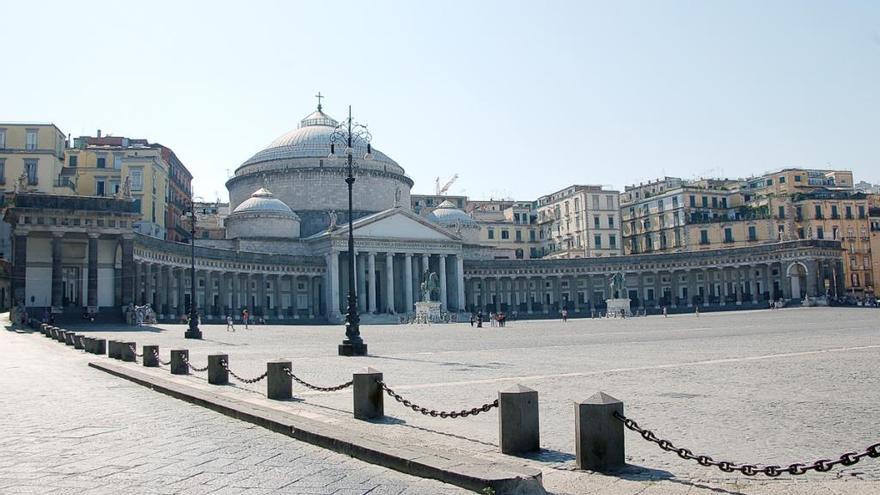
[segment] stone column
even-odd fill
[[[97,312],[98,308],[98,240],[99,234],[91,232],[88,236],[88,263],[87,270],[88,274],[87,291],[87,305],[90,311]]]
[[[422,264],[420,272],[420,274],[430,271],[430,254],[423,254],[422,257]]]
[[[177,268],[177,315],[182,316],[186,312],[185,301],[185,281],[186,269],[182,268]]]
[[[357,274],[357,284],[358,308],[360,313],[363,313],[367,311],[367,285],[366,264],[364,256],[357,252],[356,264]]]
[[[376,306],[376,291],[375,268],[375,258],[376,254],[373,252],[369,252],[367,266],[368,272],[367,276],[369,289],[368,298],[368,312],[374,315],[377,311]]]
[[[155,307],[153,295],[153,280],[152,263],[147,262],[143,264],[145,281],[144,284],[145,300],[145,304],[149,304],[155,311]]]
[[[133,277],[135,273],[135,265],[133,257],[133,249],[134,245],[133,238],[127,237],[123,237],[121,242],[122,252],[122,258],[121,262],[122,274],[121,280],[122,288],[122,305],[127,306],[135,301],[134,293],[135,281]]]
[[[465,311],[466,307],[465,298],[465,286],[463,264],[463,256],[460,254],[455,255],[456,263],[456,274],[457,296],[457,311]]]
[[[532,315],[533,311],[532,292],[530,286],[533,280],[529,277],[526,277],[525,282],[526,299],[527,307],[527,313]]]
[[[818,295],[817,292],[817,274],[819,267],[818,263],[815,261],[808,261],[806,264],[807,269],[806,280],[806,295],[810,297],[814,297]]]
[[[662,291],[662,276],[659,270],[654,273],[654,289],[655,295],[654,300],[656,309],[661,307],[660,301],[663,294]],[[625,286],[624,288],[624,292],[628,292]],[[628,294],[624,295],[621,297],[628,297]]]
[[[51,304],[53,312],[60,312],[63,305],[63,300],[64,288],[62,276],[63,240],[64,232],[54,232],[51,243],[52,255],[52,270],[51,275],[52,279],[51,294]]]
[[[225,272],[219,272],[219,296],[220,301],[219,306],[219,316],[223,319],[231,313],[228,308],[229,304],[229,296],[227,276]]]
[[[480,311],[485,311],[489,304],[489,297],[488,278],[482,277],[480,280],[480,307]]]
[[[26,234],[22,235],[14,235],[13,269],[12,286],[13,304],[21,303],[26,305],[26,286],[27,244],[28,238]]]
[[[393,267],[394,253],[390,252],[386,252],[385,258],[386,284],[386,312],[389,314],[396,314],[394,292],[394,272]]]
[[[275,316],[279,319],[283,319],[283,311],[281,293],[281,286],[282,276],[280,273],[276,273],[274,277],[274,294]]]
[[[409,253],[404,253],[404,279],[405,313],[414,313],[413,288],[413,284],[412,255]]]
[[[693,299],[697,292],[696,285],[696,274],[694,269],[690,269],[686,271],[687,279],[687,285],[688,289],[687,300],[686,302],[688,307],[693,307]]]
[[[441,255],[438,255],[439,266],[438,270],[440,290],[440,294],[441,310],[448,311],[446,276],[446,255]]]
[[[678,299],[680,295],[679,279],[680,275],[677,271],[673,270],[670,273],[670,292],[671,296],[670,305],[671,308],[676,308],[678,305]]]
[[[495,295],[494,308],[495,312],[498,313],[501,309],[502,296],[501,281],[500,277],[496,276],[494,279],[494,283],[495,287],[494,294]]]
[[[340,313],[339,284],[339,259],[338,252],[332,251],[327,255],[328,273],[328,282],[327,280],[329,291],[328,306],[327,310],[328,316],[335,316]]]

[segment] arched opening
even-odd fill
[[[808,273],[805,265],[799,262],[790,264],[787,270],[787,276],[789,277],[791,290],[791,299],[802,299],[806,297],[807,293],[807,277]]]

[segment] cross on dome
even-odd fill
[[[326,97],[321,95],[320,90],[317,95],[314,96],[318,99],[318,104],[317,108],[319,112],[323,110],[322,109],[321,99]]]

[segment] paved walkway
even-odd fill
[[[69,494],[336,494],[340,495],[435,494],[470,493],[450,485],[409,476],[352,459],[145,389],[126,381],[87,367],[88,357],[37,335],[0,330],[0,493]]]
[[[332,385],[348,380],[352,371],[368,365],[383,371],[387,383],[418,404],[439,409],[463,409],[494,399],[498,390],[519,382],[540,391],[542,454],[522,462],[543,468],[546,487],[554,493],[653,494],[707,493],[762,494],[789,493],[880,494],[880,462],[869,458],[852,467],[838,467],[829,473],[769,480],[724,473],[679,459],[632,434],[627,434],[627,462],[640,468],[615,478],[574,471],[573,404],[600,389],[625,401],[627,414],[676,444],[724,460],[784,465],[836,456],[880,441],[876,418],[880,415],[880,370],[876,365],[880,342],[877,324],[880,312],[866,309],[803,308],[629,319],[513,322],[508,328],[471,329],[467,324],[420,326],[366,326],[361,329],[370,347],[370,357],[339,358],[335,351],[344,331],[341,326],[252,326],[249,331],[225,332],[225,326],[204,325],[204,341],[184,341],[182,325],[165,325],[155,328],[89,327],[89,331],[107,337],[161,345],[163,360],[171,348],[189,348],[194,365],[203,366],[208,353],[228,353],[231,367],[242,376],[255,376],[265,371],[265,361],[282,357],[292,359],[296,373],[315,384]],[[359,423],[366,433],[487,457],[498,456],[497,415],[493,412],[464,420],[423,417],[386,399],[387,423]],[[302,402],[280,406],[348,425],[352,422],[350,390],[328,395],[294,388]],[[240,393],[264,398],[264,384],[248,385],[232,382]],[[203,375],[186,378],[204,384]]]

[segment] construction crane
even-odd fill
[[[451,186],[459,177],[459,176],[456,172],[441,188],[440,183],[440,177],[436,177],[435,182],[435,194],[439,196],[445,195]]]

